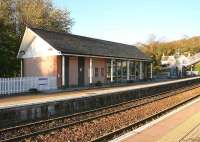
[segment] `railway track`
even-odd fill
[[[165,109],[152,115],[142,119],[137,122],[135,122],[129,125],[112,132],[106,134],[90,141],[91,142],[106,142],[122,135],[143,125],[146,124],[151,121],[156,119],[177,108],[184,105],[189,102],[199,97],[200,97],[200,93],[199,95],[191,98],[185,101],[179,103],[175,105]]]
[[[60,117],[43,121],[18,126],[0,130],[0,136],[1,142],[16,141],[18,141],[23,140],[27,138],[36,136],[41,134],[45,134],[58,129],[69,127],[75,125],[76,125],[99,118],[99,117],[103,117],[117,113],[130,109],[142,106],[143,105],[156,101],[175,95],[179,93],[191,90],[195,88],[200,87],[200,85],[195,85],[188,87],[166,92],[143,98],[122,103],[102,108],[84,112],[75,114],[68,116]],[[117,131],[98,138],[92,141],[98,141],[105,140],[109,137],[112,137],[112,135],[116,135],[116,133],[123,131],[121,130],[117,130]],[[145,118],[144,120],[145,122],[152,117],[154,117],[155,116],[151,116],[150,118]],[[139,122],[134,124],[134,125],[138,125]],[[139,123],[143,123],[142,121]]]

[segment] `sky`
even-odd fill
[[[196,36],[200,36],[200,0],[52,0],[55,6],[62,9],[67,8],[71,12],[71,16],[74,20],[74,24],[71,31],[74,34],[107,40],[129,44],[135,44],[139,42],[148,42],[150,38],[154,36],[156,40],[164,41],[168,41],[177,40],[182,38]]]

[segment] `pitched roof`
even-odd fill
[[[45,30],[41,29],[31,28],[32,32],[33,31],[42,38],[46,41],[53,47],[59,51],[66,54],[70,54],[89,55],[98,56],[113,57],[124,58],[137,59],[150,60],[150,58],[140,51],[137,47],[120,43],[91,38],[87,37],[65,33],[50,31]]]

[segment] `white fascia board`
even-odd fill
[[[26,47],[24,48],[25,47],[19,48],[25,51],[25,54],[20,57],[22,58],[26,58],[43,57],[50,56],[61,55],[61,52],[57,50],[53,47],[47,42],[33,31],[31,29],[27,28],[26,27],[26,31],[32,33],[29,36],[33,37],[31,39],[33,40],[29,40],[28,44],[26,43]],[[24,39],[26,39],[25,35],[26,36],[27,35],[25,32]],[[25,40],[21,42],[25,42],[27,41]],[[24,43],[20,44],[23,45],[23,44]],[[26,49],[26,50],[23,49],[27,48]]]
[[[36,36],[31,33],[30,29],[26,27],[23,37],[22,41],[21,42],[17,57],[18,58],[22,58],[23,55],[19,53],[22,51],[24,51],[25,52],[29,46]]]

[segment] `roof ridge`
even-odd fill
[[[137,46],[128,44],[126,44],[118,42],[111,41],[97,38],[85,36],[75,34],[63,32],[56,31],[50,30],[40,28],[36,28],[32,27],[29,29],[32,29],[34,32],[34,28],[36,30],[41,30],[47,32],[51,32],[59,34],[68,35],[79,38],[83,38],[91,40],[104,42],[111,43],[119,44],[127,46],[129,46],[137,48]]]
[[[140,50],[140,49],[133,45],[131,45],[120,43],[98,39],[82,36],[69,33],[55,31],[43,29],[35,28],[30,28],[30,30],[31,30],[37,34],[42,38],[48,42],[51,46],[64,53],[73,54],[87,55],[104,56],[110,57],[110,56],[122,58],[126,58],[141,59],[150,60],[150,58],[141,51]]]

